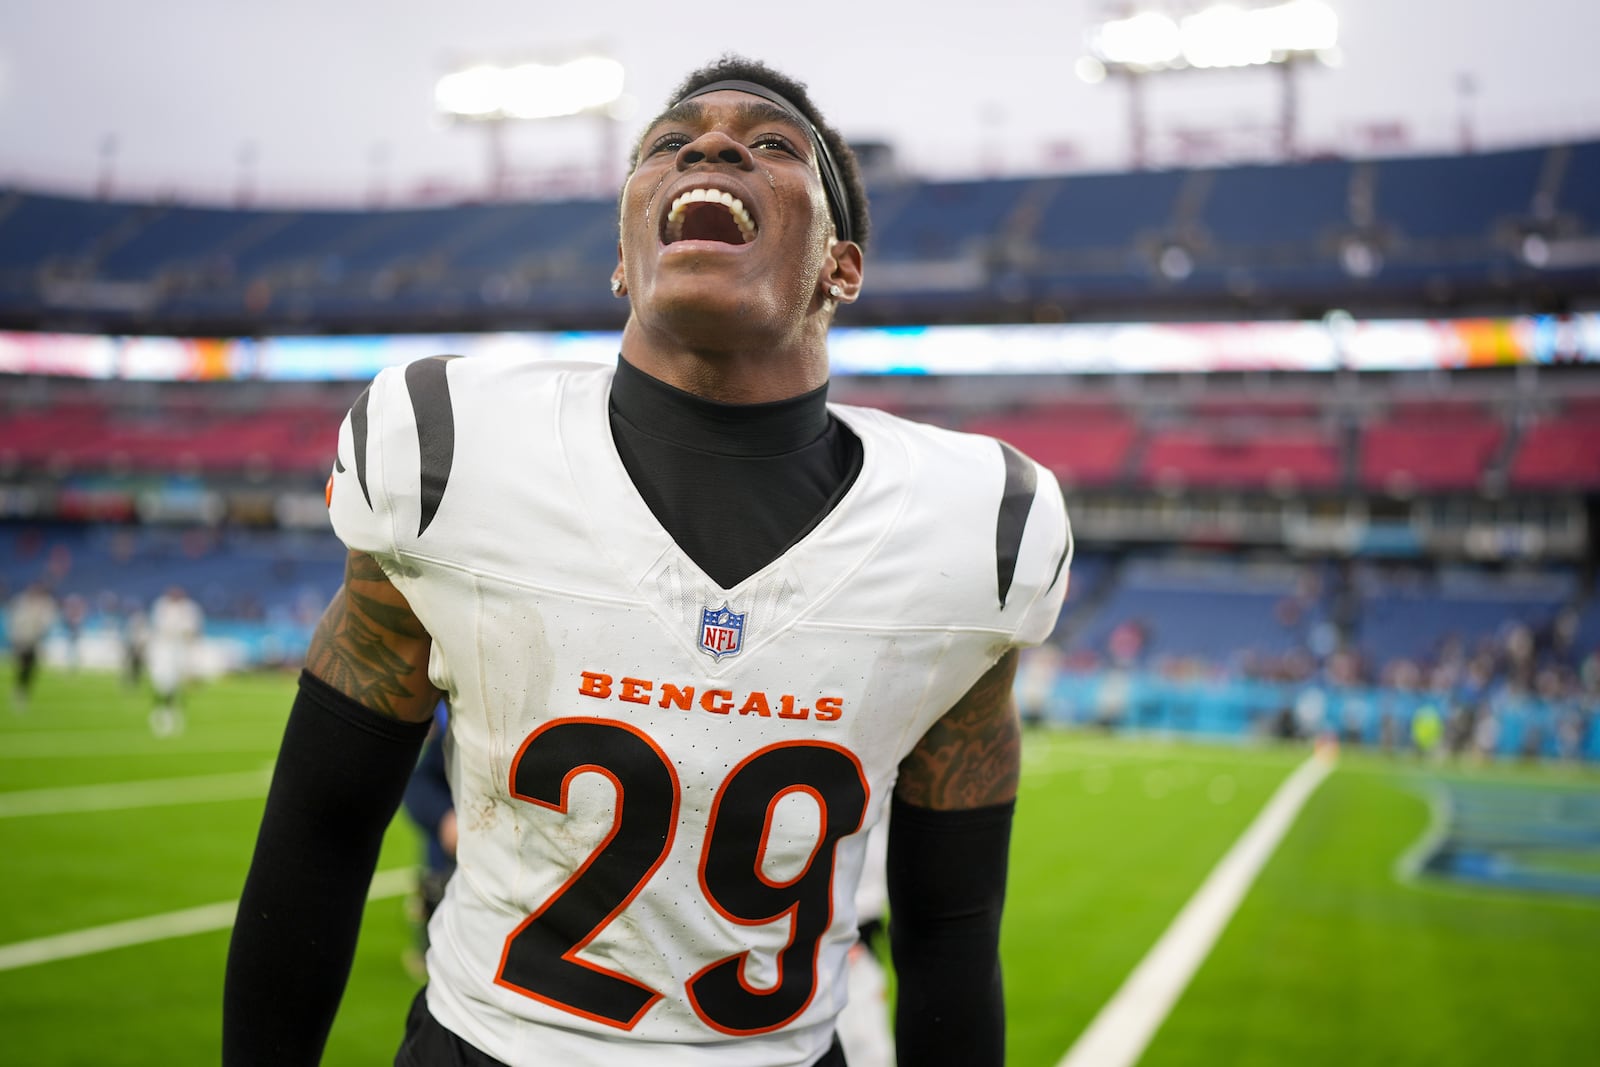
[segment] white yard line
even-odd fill
[[[1161,937],[1056,1067],[1133,1067],[1211,949],[1259,873],[1293,823],[1302,806],[1334,766],[1332,757],[1315,755],[1299,766],[1282,784],[1249,827],[1218,864]]]
[[[1425,794],[1429,809],[1429,824],[1423,836],[1396,860],[1393,871],[1395,879],[1403,884],[1412,884],[1419,878],[1426,863],[1442,844],[1448,835],[1453,817],[1454,806],[1448,789],[1436,781],[1428,786]]]
[[[271,767],[254,771],[66,787],[0,792],[0,818],[125,810],[139,808],[265,797],[271,774]]]
[[[0,972],[185,936],[230,928],[233,924],[238,901],[231,901],[207,905],[0,946]],[[403,895],[415,885],[415,869],[406,868],[377,872],[367,896],[368,901]]]

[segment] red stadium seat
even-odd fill
[[[1510,467],[1510,484],[1514,489],[1537,490],[1592,490],[1600,487],[1600,422],[1569,417],[1537,423],[1524,433]]]

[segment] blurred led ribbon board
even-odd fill
[[[1567,315],[1448,319],[1358,319],[1337,316],[1311,321],[937,326],[836,329],[830,339],[832,370],[839,375],[1093,375],[1273,371],[1286,372],[1458,370],[1467,368],[1600,363],[1600,312]],[[614,362],[621,343],[619,332],[429,334],[213,339],[49,333],[0,332],[0,374],[159,381],[254,380],[276,381],[365,380],[387,367],[442,353],[548,361]]]

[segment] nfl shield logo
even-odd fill
[[[725,602],[722,607],[715,609],[703,609],[701,622],[699,647],[717,659],[737,653],[741,650],[743,630],[747,613],[732,612]]]

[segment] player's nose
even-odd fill
[[[753,169],[753,157],[744,145],[721,130],[708,130],[680,148],[677,157],[677,164],[680,171],[702,163],[726,164],[746,169]]]

